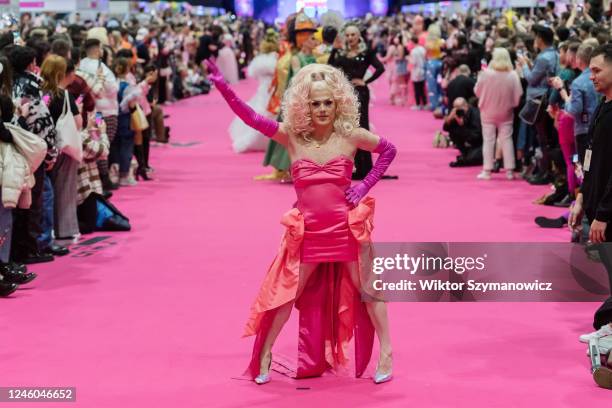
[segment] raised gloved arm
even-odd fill
[[[366,196],[369,191],[382,177],[396,155],[396,149],[394,145],[384,138],[381,137],[379,142],[374,152],[379,154],[379,156],[370,172],[366,176],[363,181],[347,189],[345,193],[348,201],[354,206],[356,206],[362,198]]]
[[[213,82],[235,114],[249,126],[254,129],[271,138],[278,132],[279,124],[276,120],[269,119],[259,114],[237,96],[224,79],[216,65],[209,60],[204,60],[209,73],[208,78]]]

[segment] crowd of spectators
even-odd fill
[[[139,180],[153,180],[154,169],[150,164],[150,146],[168,144],[171,130],[165,123],[164,106],[184,98],[210,92],[210,87],[202,61],[208,58],[233,62],[235,78],[244,78],[244,72],[265,32],[266,26],[263,22],[227,15],[219,17],[201,17],[169,10],[160,14],[136,13],[117,18],[99,14],[95,19],[83,20],[79,14],[61,15],[56,13],[22,14],[0,30],[0,110],[3,120],[0,124],[0,151],[2,156],[0,223],[0,296],[7,296],[37,277],[26,265],[53,261],[55,257],[70,254],[69,246],[79,240],[82,235],[96,231],[127,231],[131,229],[129,219],[113,203],[112,196],[117,189],[135,187]]]
[[[553,192],[537,199],[537,203],[569,208],[579,191],[583,170],[584,157],[588,144],[588,130],[603,94],[595,89],[589,66],[593,52],[599,47],[610,43],[610,14],[588,1],[584,8],[570,5],[566,12],[555,14],[555,4],[551,2],[546,8],[517,11],[471,11],[465,14],[443,17],[402,16],[397,32],[389,31],[388,47],[384,48],[385,34],[376,38],[381,50],[387,50],[387,56],[397,55],[398,34],[405,51],[409,74],[414,77],[414,108],[431,110],[434,116],[443,120],[441,131],[434,138],[434,146],[453,146],[460,153],[450,167],[483,166],[475,175],[479,180],[490,180],[502,169],[507,179],[521,178],[533,185],[553,184]],[[562,227],[567,224],[569,214],[558,219],[537,218],[536,222],[543,227]],[[427,102],[423,103],[423,84],[427,90]],[[589,237],[587,227],[581,237]],[[574,234],[574,240],[580,239],[580,234]]]
[[[589,1],[583,5],[569,5],[566,11],[556,12],[558,4],[550,1],[546,8],[525,10],[470,10],[466,13],[447,16],[398,15],[392,18],[396,24],[371,24],[368,31],[380,34],[373,38],[384,60],[390,65],[391,103],[407,104],[405,86],[412,72],[414,91],[414,109],[430,110],[436,118],[442,119],[442,129],[434,136],[434,147],[455,147],[459,154],[450,167],[481,166],[474,182],[491,182],[503,168],[506,180],[522,179],[532,185],[551,185],[551,191],[535,201],[539,204],[570,208],[559,218],[536,217],[535,222],[546,229],[569,226],[568,241],[583,243],[588,250],[596,252],[606,267],[612,286],[612,247],[612,153],[612,141],[609,136],[612,117],[612,78],[611,7],[609,2]],[[595,313],[593,324],[596,331],[579,337],[582,342],[612,338],[612,296]],[[601,387],[612,388],[612,371],[605,367],[594,367],[594,379]],[[423,84],[427,90],[427,102],[423,102]],[[610,349],[599,347],[606,355]]]

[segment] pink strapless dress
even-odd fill
[[[301,251],[301,263],[342,262],[354,261],[358,260],[358,243],[349,228],[348,219],[348,213],[351,208],[345,197],[345,190],[350,186],[353,166],[353,161],[346,156],[340,155],[322,164],[308,159],[299,159],[292,164],[291,171],[297,195],[297,207],[304,217],[304,234]]]
[[[297,205],[282,216],[281,223],[286,228],[277,253],[264,278],[251,310],[245,329],[244,336],[256,335],[250,362],[244,374],[252,380],[259,374],[261,351],[279,307],[296,300],[301,263],[316,262],[318,266],[295,305],[299,312],[298,357],[296,363],[275,353],[272,369],[295,378],[320,376],[331,367],[339,372],[349,367],[349,343],[354,339],[355,375],[360,378],[366,370],[371,357],[374,338],[374,329],[359,289],[354,287],[350,271],[344,261],[357,261],[358,274],[362,282],[368,282],[372,255],[371,239],[375,203],[373,197],[365,197],[356,208],[350,208],[345,197],[345,191],[351,183],[353,161],[345,156],[338,156],[321,165],[309,159],[301,159],[293,163],[291,170],[298,199]]]

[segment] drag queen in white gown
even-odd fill
[[[256,93],[247,103],[258,113],[271,119],[275,116],[266,110],[271,96],[270,87],[274,73],[278,56],[278,40],[276,32],[272,30],[266,33],[266,37],[260,47],[260,53],[252,60],[247,69],[247,73],[250,78],[255,78],[259,83]],[[233,150],[237,153],[241,153],[249,151],[265,151],[268,143],[270,140],[259,132],[244,124],[237,116],[232,122],[229,129]]]
[[[223,47],[219,51],[216,63],[224,78],[229,84],[235,84],[239,82],[238,64],[234,48],[234,40],[231,34],[225,34],[222,38]]]

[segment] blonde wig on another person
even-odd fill
[[[53,95],[59,95],[61,92],[59,85],[65,77],[67,68],[67,63],[65,59],[58,55],[49,55],[44,61],[41,67],[40,75],[43,80],[42,88],[43,92],[49,93]]]
[[[342,28],[341,32],[341,36],[344,37],[347,30],[350,29],[354,29],[358,32],[359,38],[358,53],[362,53],[367,50],[367,45],[364,39],[359,26],[354,22],[349,22]],[[345,41],[345,44],[340,54],[346,56],[352,52],[348,43],[348,41]]]
[[[227,33],[223,35],[222,40],[223,45],[227,46],[228,47],[233,48],[235,44],[234,38],[231,34]]]
[[[110,45],[112,49],[116,52],[122,48],[122,42],[123,40],[120,32],[118,31],[112,31],[108,36]]]
[[[261,53],[266,54],[279,51],[279,35],[274,29],[270,28],[266,30],[265,36],[260,45],[259,49]]]
[[[510,71],[514,69],[508,50],[504,48],[495,48],[493,51],[491,60],[490,65],[491,68],[497,71]]]
[[[309,109],[311,88],[315,82],[322,81],[327,85],[331,92],[336,106],[334,126],[335,132],[340,135],[347,135],[354,129],[359,127],[359,104],[357,96],[352,85],[341,71],[329,65],[319,64],[311,64],[304,67],[292,78],[291,83],[284,96],[282,103],[282,116],[290,134],[302,137],[308,137],[313,132],[312,121]]]
[[[440,26],[434,23],[429,26],[427,30],[427,40],[432,41],[440,40],[442,35]]]

